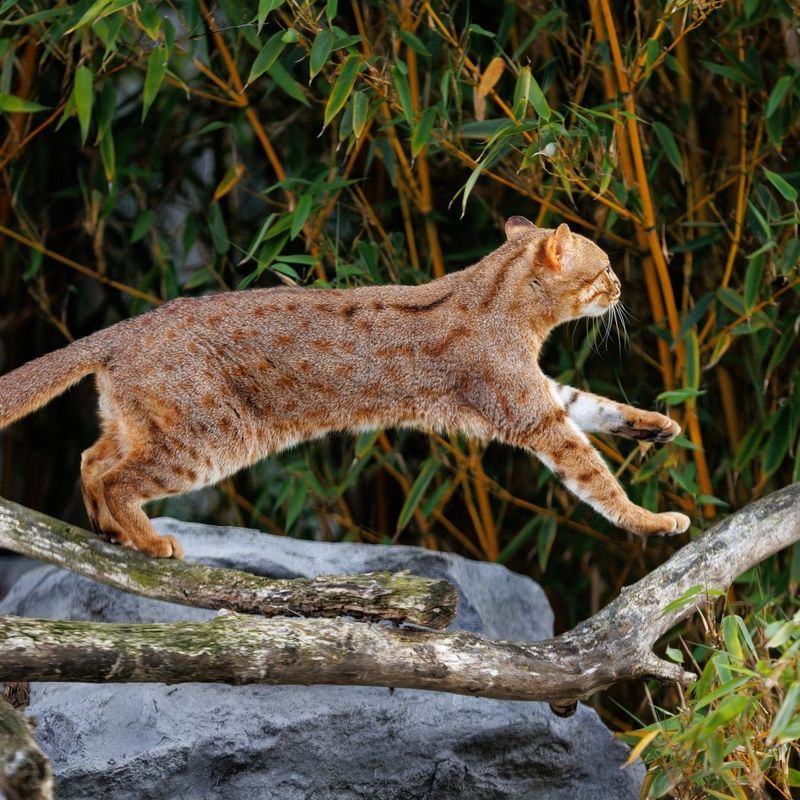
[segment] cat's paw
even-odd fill
[[[647,532],[648,534],[673,535],[681,534],[688,530],[691,523],[690,518],[685,514],[678,512],[663,512],[654,515],[653,525]]]
[[[664,443],[671,441],[681,432],[680,426],[672,419],[657,412],[644,412],[635,419],[626,419],[620,427],[613,431],[614,432],[637,440]]]
[[[157,558],[174,558],[179,560],[183,560],[183,551],[182,547],[176,538],[170,535],[165,535],[161,536],[154,536],[146,541],[133,546],[150,556]]]

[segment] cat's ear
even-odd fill
[[[547,264],[554,272],[561,272],[561,261],[570,232],[567,223],[561,223],[545,244],[545,259]]]
[[[505,224],[505,231],[507,240],[512,240],[523,233],[532,231],[536,229],[535,225],[527,219],[521,216],[511,216]]]

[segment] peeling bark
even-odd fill
[[[676,664],[657,658],[652,649],[657,639],[706,600],[702,593],[676,608],[665,610],[695,587],[725,591],[737,576],[800,538],[800,483],[766,496],[717,524],[637,583],[624,589],[620,596],[594,616],[559,637],[535,643],[490,640],[479,635],[394,628],[346,619],[267,619],[227,612],[205,623],[143,624],[114,624],[47,621],[0,616],[0,680],[119,682],[127,681],[369,685],[437,690],[496,698],[549,701],[557,713],[569,714],[577,701],[622,680],[650,677],[687,684],[696,677]]]
[[[53,796],[53,786],[52,771],[48,760],[36,743],[33,737],[30,722],[4,700],[0,699],[0,791],[9,800],[51,800]]]
[[[366,619],[405,622],[433,628],[443,628],[456,617],[457,593],[447,581],[418,577],[402,572],[323,576],[311,579],[268,579],[238,570],[211,567],[168,559],[154,559],[135,551],[105,542],[97,536],[53,518],[0,498],[0,547],[52,564],[124,591],[175,603],[213,609],[226,609],[262,615],[331,616],[349,615]]]

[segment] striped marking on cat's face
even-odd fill
[[[570,232],[564,236],[561,251],[559,275],[565,288],[572,299],[568,315],[573,319],[581,317],[596,317],[605,314],[619,301],[621,292],[620,282],[610,266],[610,261],[605,252],[592,241],[578,234]]]
[[[612,270],[609,263],[605,263],[593,276],[587,279],[588,283],[579,292],[575,310],[577,317],[593,317],[600,316],[608,312],[620,300],[620,282]]]

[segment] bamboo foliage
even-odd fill
[[[666,448],[595,439],[633,499],[649,508],[681,508],[693,517],[695,533],[717,515],[800,477],[800,395],[797,200],[800,42],[792,4],[778,0],[668,0],[632,6],[612,0],[460,4],[446,0],[283,0],[192,2],[147,0],[0,1],[0,108],[5,118],[0,149],[0,235],[3,239],[3,370],[74,338],[176,296],[284,283],[345,287],[368,283],[425,281],[473,262],[500,243],[504,218],[522,213],[544,227],[566,222],[610,251],[631,313],[626,342],[579,324],[558,330],[543,359],[548,372],[566,382],[646,406],[665,408],[682,423],[686,434]],[[436,435],[389,431],[308,445],[266,461],[206,496],[206,517],[257,524],[269,530],[337,539],[417,543],[510,564],[546,580],[570,621],[672,552],[675,543],[651,540],[645,550],[579,504],[523,453]],[[33,505],[61,513],[78,491],[62,474],[77,475],[78,451],[92,436],[89,392],[79,393],[4,437],[2,493]],[[28,443],[64,438],[64,470],[44,467],[50,457]],[[795,586],[800,580],[797,551],[775,569]],[[156,510],[189,517],[199,504],[172,500]],[[59,414],[76,420],[76,436],[64,436]]]
[[[622,389],[641,403],[665,402],[684,425],[687,436],[665,451],[598,442],[644,504],[675,503],[702,519],[799,474],[794,456],[800,410],[794,386],[798,240],[796,233],[797,34],[783,4],[662,3],[633,20],[606,0],[590,0],[585,18],[576,20],[559,7],[511,6],[489,24],[480,5],[472,15],[445,3],[342,4],[268,0],[257,3],[101,2],[2,4],[3,75],[0,102],[9,122],[0,158],[7,192],[0,213],[10,267],[5,289],[34,307],[67,339],[86,331],[81,298],[114,295],[115,316],[133,314],[175,295],[284,282],[339,286],[390,281],[419,282],[470,262],[496,245],[502,216],[523,211],[543,226],[563,219],[613,250],[636,318],[627,354],[591,350],[593,338],[565,333],[547,359],[562,379],[601,388],[623,369],[636,380]],[[405,452],[405,434],[363,440],[334,454],[315,447],[287,457],[254,473],[254,487],[270,474],[269,489],[227,492],[239,509],[282,530],[323,518],[328,529],[373,539],[396,535],[389,517],[411,511],[401,530],[470,550],[496,560],[523,519],[507,508],[538,499],[543,529],[526,532],[526,542],[549,538],[550,520],[569,519],[572,528],[605,535],[607,526],[543,479],[541,470],[517,455],[487,453],[463,442],[414,441],[413,451],[438,467],[420,492],[421,461]],[[64,175],[64,194],[80,207],[74,212],[37,202],[31,174],[52,141],[81,151]],[[382,522],[360,507],[354,493],[383,471]],[[515,477],[510,502],[491,495],[492,473],[502,486],[510,465]],[[739,431],[737,413],[752,424]],[[783,34],[767,29],[777,17]]]

